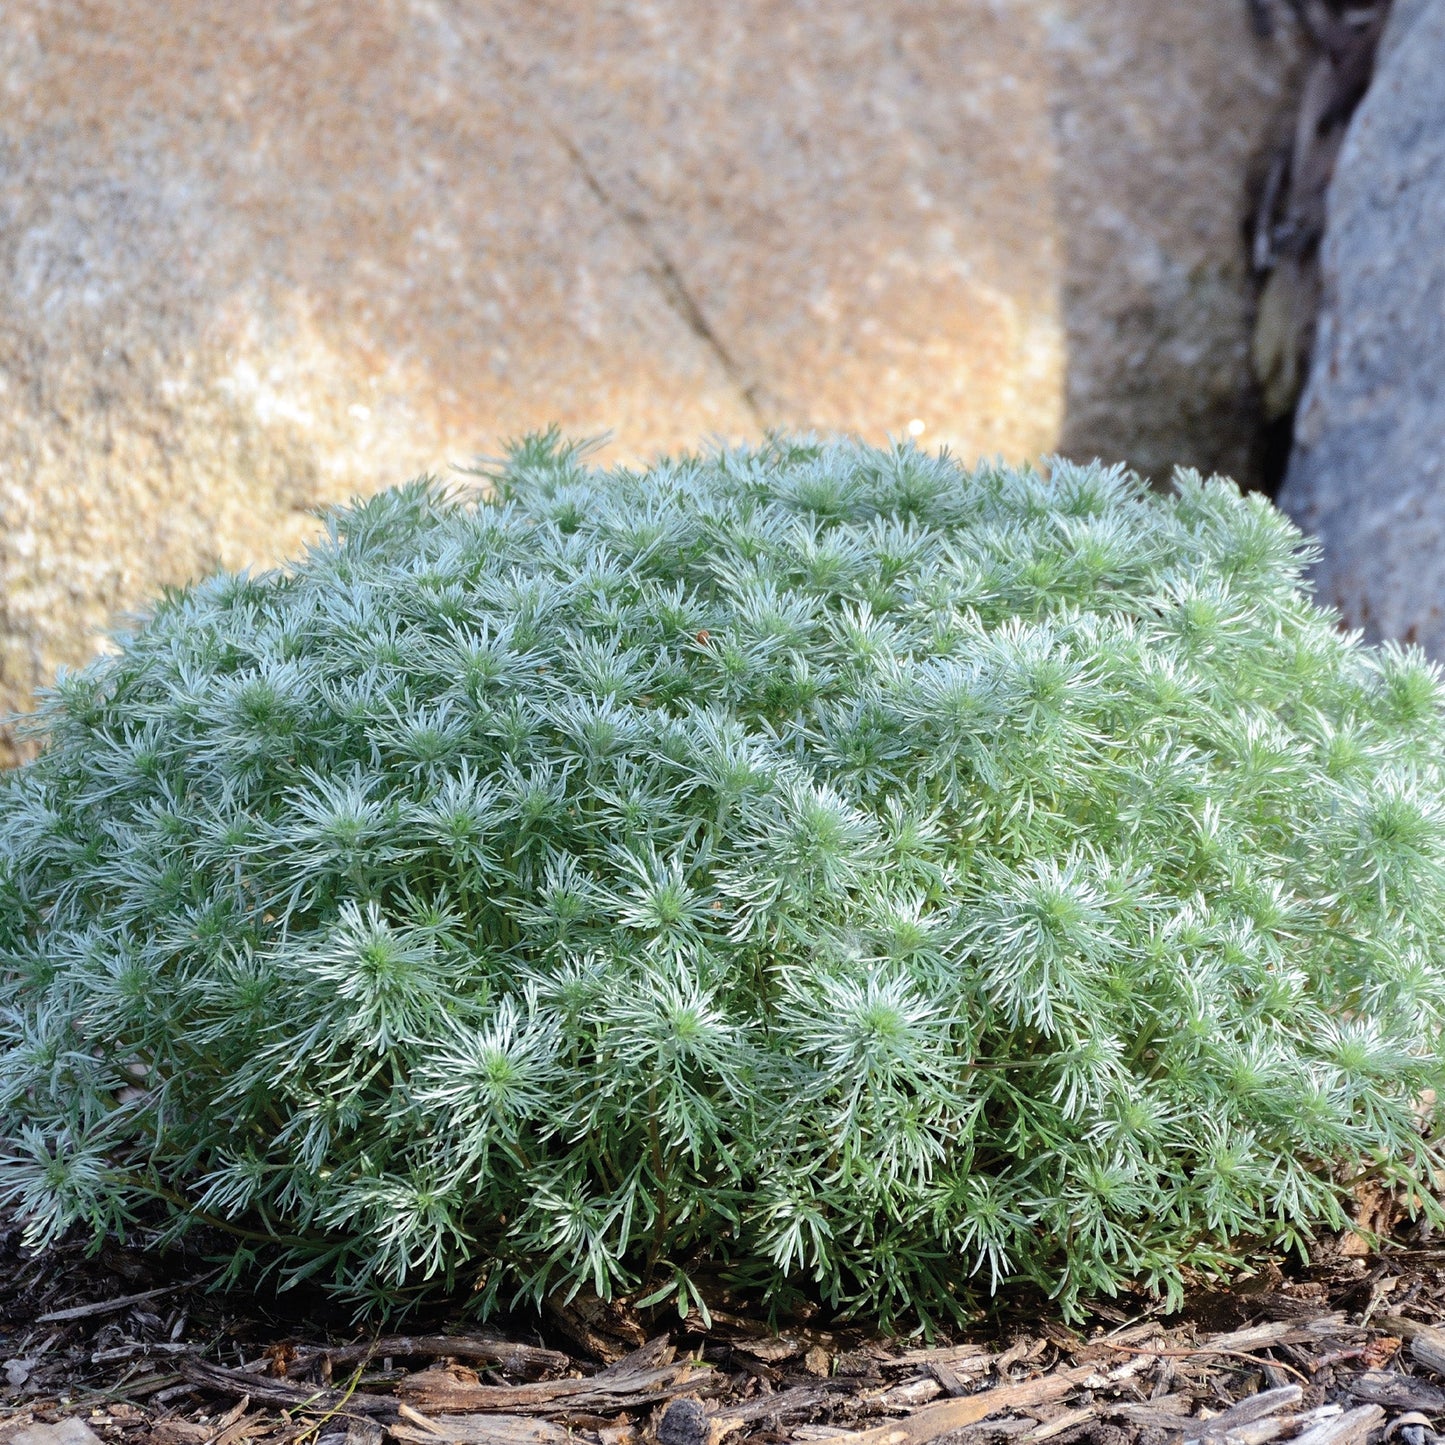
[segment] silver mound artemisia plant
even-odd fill
[[[42,1245],[78,1223],[103,1239],[139,1219],[229,1232],[236,1264],[319,1281],[366,1306],[451,1287],[485,1310],[580,1289],[693,1306],[703,1278],[894,1321],[955,1315],[1011,1280],[1043,1286],[1066,1308],[1132,1284],[1169,1294],[1251,1249],[1298,1247],[1345,1220],[1351,1187],[1370,1177],[1428,1204],[1445,997],[1445,730],[1440,674],[1414,651],[1363,648],[1301,590],[1302,539],[1265,500],[1184,475],[1167,498],[1103,466],[969,470],[918,450],[787,443],[602,473],[552,434],[517,446],[480,501],[419,482],[337,511],[325,539],[289,570],[218,577],[164,597],[115,654],[60,680],[31,721],[44,750],[0,782],[0,1193]]]

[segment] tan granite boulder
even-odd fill
[[[312,506],[497,448],[504,438],[555,421],[574,433],[613,432],[612,456],[638,456],[776,427],[919,435],[965,454],[1106,453],[1161,471],[1176,461],[1242,471],[1252,422],[1247,379],[1248,287],[1238,230],[1247,167],[1279,110],[1289,48],[1252,39],[1242,3],[1203,7],[1186,0],[674,0],[379,0],[351,6],[336,0],[8,0],[0,50],[0,709],[94,651],[97,633],[161,584],[286,555],[314,530]]]

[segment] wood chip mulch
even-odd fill
[[[1180,1315],[1164,1317],[1142,1299],[1132,1316],[1112,1301],[1081,1329],[1065,1329],[1045,1301],[1009,1301],[974,1335],[929,1344],[878,1337],[858,1328],[784,1322],[775,1332],[763,1320],[719,1312],[706,1330],[699,1321],[581,1304],[496,1331],[427,1320],[425,1333],[373,1335],[320,1319],[284,1294],[266,1299],[207,1292],[208,1274],[144,1252],[111,1251],[89,1260],[77,1245],[34,1259],[0,1221],[0,1445],[515,1445],[744,1445],[748,1442],[829,1442],[833,1445],[922,1445],[926,1442],[1097,1442],[1101,1445],[1260,1445],[1276,1439],[1302,1445],[1445,1445],[1435,1430],[1445,1415],[1445,1251],[1418,1237],[1371,1252],[1355,1234],[1326,1245],[1308,1269],[1269,1267],[1229,1289],[1201,1288]]]

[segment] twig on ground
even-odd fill
[[[35,1323],[49,1323],[76,1320],[121,1311],[134,1305],[156,1299],[168,1294],[198,1287],[213,1280],[221,1271],[213,1270],[192,1279],[109,1300],[90,1303],[44,1313],[35,1317]]]

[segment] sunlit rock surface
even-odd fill
[[[1189,0],[914,0],[728,0],[578,4],[570,0],[380,0],[367,4],[202,0],[10,0],[0,43],[0,708],[26,705],[34,687],[94,653],[97,632],[164,583],[286,556],[315,531],[314,506],[498,448],[504,438],[556,421],[574,433],[612,432],[611,456],[633,458],[776,427],[916,436],[965,455],[1105,454],[1162,474],[1176,461],[1242,473],[1253,423],[1246,360],[1250,299],[1239,229],[1247,170],[1283,103],[1291,48],[1251,37],[1243,5],[1201,6]]]

